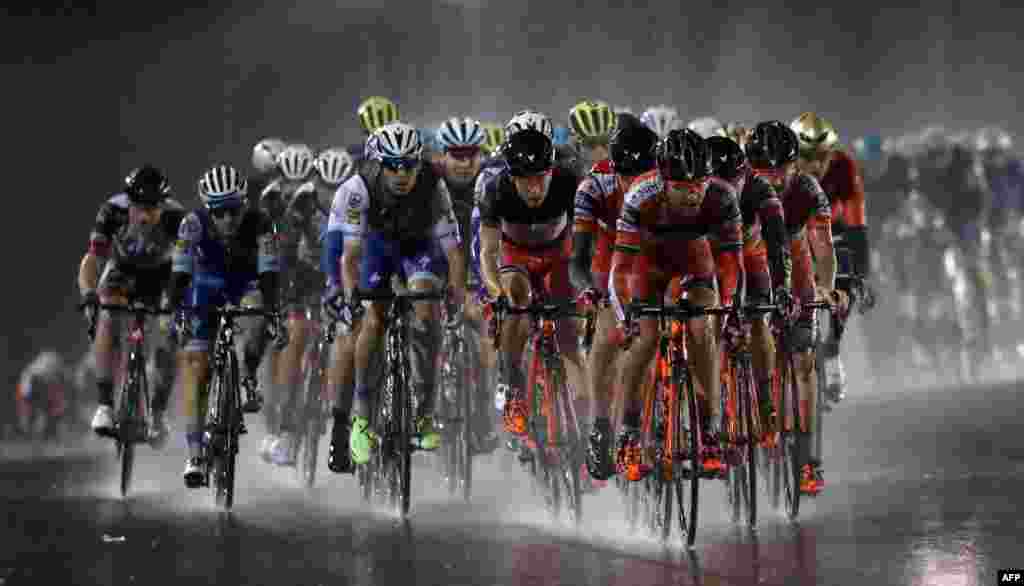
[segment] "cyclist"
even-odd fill
[[[227,165],[217,165],[205,172],[197,184],[202,207],[189,213],[181,222],[175,247],[169,301],[171,309],[187,311],[190,318],[187,328],[188,340],[179,366],[187,416],[186,439],[189,454],[183,475],[186,487],[197,488],[204,482],[206,462],[202,458],[206,412],[206,391],[210,373],[210,341],[214,337],[216,325],[214,310],[226,304],[259,305],[272,313],[278,307],[280,259],[272,221],[262,212],[246,205],[246,180],[236,169]],[[255,317],[240,336],[244,351],[240,366],[241,383],[247,395],[243,411],[252,412],[259,410],[261,400],[257,392],[255,375],[268,340],[265,320]],[[280,320],[274,319],[270,324],[275,333],[281,334]]]
[[[839,273],[870,277],[870,252],[868,240],[863,179],[858,163],[846,150],[839,148],[837,132],[829,121],[811,112],[805,112],[791,122],[791,127],[800,140],[799,169],[817,179],[830,200],[833,222],[833,236],[836,246]],[[839,350],[840,343],[836,321],[832,320],[823,349],[824,366],[826,379],[826,397],[833,402],[841,400],[845,392],[846,378]],[[843,280],[836,285],[849,295],[853,282]],[[846,314],[845,308],[840,312]]]
[[[406,124],[398,122],[386,125],[377,131],[375,159],[361,164],[358,172],[339,188],[332,206],[327,238],[337,241],[331,232],[343,234],[340,284],[350,305],[359,301],[359,291],[382,292],[390,290],[393,275],[400,275],[411,292],[431,292],[443,287],[447,272],[452,302],[458,306],[463,304],[466,281],[459,234],[448,190],[431,166],[422,164],[422,145],[417,130]],[[435,356],[439,348],[438,304],[417,302],[410,332],[413,389],[418,397],[416,424],[421,449],[437,449],[440,439],[433,420],[436,366]],[[373,389],[368,382],[371,354],[377,351],[384,334],[387,303],[371,302],[367,307],[366,318],[361,325],[355,349],[355,393],[349,440],[350,456],[354,464],[366,464],[376,435],[368,428]],[[346,426],[335,417],[331,452],[338,453],[339,433]],[[327,261],[333,268],[339,261],[330,257]]]
[[[370,145],[369,139],[374,136],[375,132],[386,125],[399,121],[400,113],[396,104],[390,99],[379,96],[372,96],[362,100],[357,109],[357,115],[364,138],[364,143],[349,147],[348,151],[355,161],[359,162],[365,159],[372,159],[372,153],[367,149]]]
[[[116,358],[115,347],[119,341],[123,316],[107,311],[96,312],[100,303],[124,304],[133,299],[157,307],[170,277],[173,245],[177,227],[184,215],[184,207],[170,196],[170,186],[164,174],[150,164],[131,171],[126,178],[123,192],[113,196],[100,207],[90,237],[89,249],[80,263],[78,281],[83,306],[90,320],[97,320],[93,348],[96,358],[98,406],[92,421],[92,428],[98,435],[111,437],[114,432],[113,393]],[[153,391],[151,442],[159,448],[169,434],[164,416],[174,379],[174,348],[168,336],[155,336],[148,361]]]
[[[713,174],[711,181],[737,191],[743,222],[743,261],[746,275],[745,302],[749,304],[768,304],[774,301],[788,307],[791,298],[789,291],[791,270],[789,244],[783,216],[782,204],[770,183],[762,177],[753,175],[745,154],[739,145],[732,139],[716,135],[708,139],[712,157]],[[763,421],[770,421],[772,406],[771,377],[775,363],[775,342],[769,326],[769,314],[752,315],[751,340],[753,347],[752,359]],[[778,143],[759,143],[753,153],[758,156],[753,161],[763,168],[767,161],[780,158],[778,154],[772,150]],[[716,244],[716,259],[720,253]],[[720,270],[725,265],[718,261]]]
[[[689,129],[674,129],[658,144],[657,169],[640,176],[628,190],[618,222],[612,268],[612,293],[620,321],[625,318],[623,307],[631,301],[660,302],[672,277],[681,277],[689,300],[694,306],[705,307],[730,304],[743,274],[740,253],[742,243],[740,207],[735,192],[708,181],[712,171],[710,150],[705,140]],[[640,421],[642,409],[641,385],[656,351],[658,336],[656,320],[639,320],[639,334],[623,361],[622,376],[626,397],[623,426],[617,441],[617,470],[631,480],[639,480],[648,471],[641,466]],[[689,352],[695,377],[708,399],[709,411],[703,423],[706,442],[701,465],[707,471],[722,470],[725,465],[718,447],[722,417],[716,363],[715,339],[707,316],[690,320],[687,329]],[[718,234],[723,277],[719,292],[715,290],[715,262],[707,239],[708,234]]]
[[[725,137],[727,136],[726,130],[716,118],[708,116],[709,117],[700,117],[693,120],[688,123],[687,127],[706,139],[708,139],[714,136]]]
[[[1006,130],[996,127],[985,127],[974,133],[974,148],[984,168],[993,196],[993,209],[992,220],[994,257],[998,268],[992,271],[993,275],[999,277],[1001,314],[1010,318],[1002,323],[1011,326],[1011,330],[1002,333],[998,342],[1008,345],[1014,354],[1018,340],[1015,334],[1023,313],[1021,274],[1024,267],[1020,260],[1024,249],[1024,163],[1012,153],[1013,141],[1011,136]]]
[[[568,118],[568,126],[572,140],[582,154],[583,167],[593,170],[594,166],[609,159],[609,145],[611,137],[617,127],[617,117],[609,105],[603,101],[587,99],[578,103],[570,110]]]
[[[59,424],[65,415],[72,391],[70,374],[60,354],[53,350],[43,350],[23,370],[19,379],[15,401],[18,420],[19,432],[28,437],[32,437],[37,415],[43,415],[45,422],[44,438],[49,439],[56,439]]]
[[[765,178],[774,187],[782,203],[792,261],[792,294],[802,302],[811,302],[817,299],[842,299],[841,295],[834,295],[836,260],[831,233],[831,210],[828,197],[813,176],[797,172],[799,140],[793,130],[779,121],[765,121],[756,126],[746,147],[746,154],[754,176]],[[811,444],[816,424],[817,385],[814,348],[815,316],[814,311],[804,308],[795,325],[786,332],[786,351],[794,355],[795,379],[801,403],[806,405],[808,441],[800,443],[808,450],[801,456],[805,464],[800,489],[807,494],[817,494],[825,487],[821,462],[810,459],[810,454],[817,453]]]
[[[640,118],[642,122],[658,134],[660,139],[664,139],[671,130],[682,128],[682,122],[679,117],[678,111],[673,107],[664,105],[650,107],[644,111]]]
[[[463,242],[468,242],[472,233],[472,216],[474,208],[475,184],[482,167],[483,148],[487,137],[482,124],[471,118],[451,118],[440,126],[436,133],[442,156],[440,171],[451,197]],[[475,413],[477,418],[473,426],[474,447],[483,452],[490,452],[497,446],[498,438],[490,419],[490,394],[482,392],[487,386],[482,384],[477,388]],[[479,353],[485,365],[493,364],[492,345],[483,341],[479,335],[482,327],[483,309],[475,295],[466,300],[465,315],[472,330],[476,335],[475,345],[479,347]],[[470,254],[464,252],[464,260],[467,264],[468,285],[479,288],[479,281],[472,277],[473,272],[469,270]]]
[[[610,165],[599,165],[602,169],[594,168],[580,184],[576,192],[572,255],[570,275],[575,288],[594,301],[607,298],[616,226],[621,211],[624,195],[635,178],[655,168],[658,136],[644,125],[627,125],[613,133],[610,146]],[[588,373],[595,396],[594,407],[594,425],[589,436],[587,459],[588,473],[597,480],[606,480],[614,474],[615,468],[612,450],[612,428],[610,416],[620,339],[613,310],[607,307],[599,311],[593,345],[589,357]]]
[[[320,208],[315,155],[309,146],[301,144],[288,145],[278,158],[281,177],[266,188],[260,197],[260,209],[274,223],[277,234],[283,291],[282,309],[287,317],[288,343],[272,362],[274,377],[273,390],[265,407],[268,435],[261,447],[261,453],[279,466],[294,466],[296,457],[297,404],[302,377],[301,367],[309,336],[308,310],[319,307],[324,279],[320,272],[320,236],[324,217]]]
[[[548,299],[563,301],[574,297],[569,278],[569,264],[572,242],[570,236],[577,177],[564,168],[556,167],[554,145],[548,135],[531,127],[510,134],[502,150],[509,167],[491,178],[477,195],[477,207],[480,213],[480,259],[482,278],[491,298],[506,297],[513,306],[527,306],[532,295],[531,280],[542,279]],[[506,431],[514,435],[525,434],[528,411],[525,402],[525,377],[521,368],[522,354],[528,333],[526,316],[510,316],[500,342],[504,371],[501,379],[510,386],[503,412]],[[583,377],[583,361],[575,324],[563,319],[558,330],[559,349],[571,384],[585,397],[590,397],[588,381]]]

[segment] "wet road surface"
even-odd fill
[[[1,447],[4,525],[0,539],[0,584],[104,584],[444,585],[869,584],[995,584],[996,569],[1024,566],[1024,439],[1017,386],[1007,384],[991,387],[919,391],[887,398],[882,394],[846,400],[827,420],[826,492],[802,508],[800,525],[789,524],[763,504],[757,534],[728,524],[722,491],[710,481],[702,491],[701,527],[696,548],[688,554],[677,542],[667,549],[646,538],[629,536],[614,487],[583,500],[587,519],[580,534],[550,524],[519,469],[504,450],[481,460],[474,500],[469,504],[449,500],[432,469],[417,469],[421,483],[407,525],[390,515],[360,511],[353,477],[325,476],[311,494],[299,489],[293,471],[272,468],[256,459],[257,428],[244,440],[235,510],[229,515],[215,510],[209,490],[187,492],[180,479],[184,450],[171,445],[162,453],[141,450],[136,491],[125,501],[116,496],[117,476],[112,447],[91,438],[65,450],[8,444]]]

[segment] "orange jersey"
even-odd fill
[[[828,196],[831,204],[833,223],[839,230],[849,227],[866,226],[865,205],[865,197],[863,179],[859,166],[850,154],[843,150],[836,150],[827,172],[820,182],[821,187]]]

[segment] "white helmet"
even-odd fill
[[[715,136],[727,136],[726,131],[722,124],[714,117],[700,117],[691,121],[686,127],[695,132],[705,139]]]
[[[401,122],[392,122],[378,129],[373,136],[373,156],[378,159],[387,158],[419,158],[423,151],[423,145],[418,130],[411,125]]]
[[[665,105],[660,105],[651,107],[644,111],[640,118],[642,123],[655,132],[660,138],[664,138],[670,131],[683,127],[676,108]]]
[[[286,143],[281,138],[265,138],[257,142],[253,148],[252,159],[252,164],[255,170],[260,173],[266,173],[274,169],[277,164],[277,159],[280,154],[286,147]]]
[[[1013,147],[1013,140],[1011,135],[1004,129],[994,126],[991,126],[980,129],[974,138],[974,146],[978,151],[983,152],[993,150],[1010,151]]]
[[[304,180],[313,169],[315,157],[311,148],[304,144],[294,144],[286,147],[281,153],[278,158],[278,164],[285,178],[294,181]]]
[[[322,179],[329,184],[333,185],[337,185],[341,183],[351,175],[354,169],[354,163],[350,154],[344,149],[340,147],[334,147],[322,151],[317,157],[315,161],[315,166]]]
[[[505,129],[508,136],[526,128],[532,128],[541,132],[546,135],[549,139],[553,139],[553,126],[549,118],[544,114],[536,110],[528,109],[516,113],[506,124]]]
[[[481,148],[486,138],[484,131],[479,122],[471,118],[461,118],[453,117],[439,126],[436,136],[442,149],[461,148]]]
[[[226,205],[234,207],[243,203],[246,195],[247,183],[243,175],[234,168],[228,165],[217,165],[205,172],[198,182],[199,195],[204,205],[211,209],[216,209]]]

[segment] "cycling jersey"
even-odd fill
[[[755,176],[748,167],[731,181],[714,176],[710,181],[720,184],[722,188],[737,191],[743,224],[743,260],[747,283],[746,296],[754,303],[768,303],[772,298],[772,287],[788,286],[790,282],[791,265],[789,259],[789,249],[783,217],[782,204],[771,185],[764,178]],[[720,255],[715,241],[716,258]]]
[[[832,215],[828,197],[814,177],[804,174],[798,174],[788,179],[780,197],[782,203],[786,227],[790,240],[792,264],[793,292],[796,297],[807,302],[813,301],[815,297],[815,289],[813,259],[806,234],[808,225],[829,224]]]
[[[397,196],[388,192],[381,182],[381,165],[375,161],[366,161],[360,165],[359,171],[340,186],[333,201],[328,227],[327,246],[329,282],[340,284],[340,262],[343,238],[362,239],[364,246],[360,269],[359,289],[374,290],[390,286],[390,277],[398,271],[406,279],[428,279],[440,285],[447,270],[447,253],[461,242],[457,220],[454,215],[449,191],[430,165],[421,165],[413,190],[405,195]]]
[[[477,206],[480,210],[481,225],[501,230],[502,241],[521,248],[532,249],[543,249],[562,245],[568,234],[574,211],[575,192],[578,181],[577,176],[557,166],[551,172],[551,180],[546,198],[539,208],[530,208],[517,191],[509,171],[502,171],[487,182],[478,197]]]
[[[870,268],[866,229],[864,182],[859,165],[846,150],[836,150],[833,154],[828,170],[820,182],[822,188],[829,197],[832,210],[833,232],[837,247],[840,251],[837,255],[840,264],[839,271],[845,273],[867,274]]]
[[[161,214],[159,224],[152,226],[146,226],[134,221],[131,203],[126,193],[120,193],[113,196],[100,207],[90,237],[89,250],[98,257],[105,259],[112,257],[123,269],[155,269],[170,262],[178,225],[184,215],[184,208],[177,200],[167,199],[160,204]]]
[[[321,236],[327,217],[321,212],[320,191],[317,180],[301,181],[290,181],[280,177],[266,186],[260,197],[260,209],[275,223],[281,266],[284,308],[291,312],[304,312],[307,308],[318,306],[324,283],[320,273]]]
[[[257,281],[267,274],[277,274],[280,270],[280,259],[273,224],[267,216],[258,210],[246,208],[234,236],[227,243],[217,234],[208,210],[202,208],[189,213],[181,223],[173,259],[173,272],[191,276],[186,302],[194,311],[191,335],[187,350],[206,350],[213,333],[213,319],[207,310],[228,303],[237,304],[257,290]],[[264,296],[264,305],[271,306],[276,305],[276,294],[260,282],[260,289]]]
[[[631,299],[657,302],[661,297],[673,276],[685,277],[685,287],[714,287],[715,265],[707,236],[717,235],[724,267],[720,291],[723,303],[730,302],[735,292],[740,270],[739,251],[742,245],[741,214],[736,193],[716,183],[704,182],[705,195],[699,207],[672,206],[664,195],[665,183],[656,169],[639,177],[628,190],[617,225],[612,281],[612,296],[619,317],[623,319],[622,306]]]
[[[612,172],[610,161],[606,160],[594,165],[590,174],[582,180],[576,191],[574,231],[578,233],[591,233],[596,235],[595,249],[590,268],[595,286],[604,293],[608,292],[616,227],[621,211],[625,194],[619,185],[618,176]],[[630,185],[634,178],[625,176],[626,188]]]

